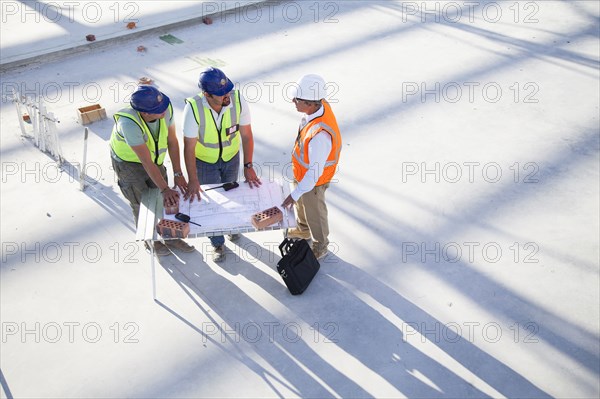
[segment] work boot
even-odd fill
[[[287,229],[287,236],[288,238],[297,239],[304,239],[309,240],[311,239],[311,235],[310,230],[301,230],[297,228],[290,228],[292,229]]]
[[[225,260],[225,250],[223,245],[218,245],[220,246],[213,247],[213,253],[212,257],[214,262],[221,262]]]
[[[153,244],[154,248],[154,254],[157,256],[167,256],[171,254],[171,252],[163,243],[159,241],[155,241]],[[151,253],[151,251],[148,243],[146,241],[145,243],[145,247],[148,252]]]
[[[317,260],[321,260],[322,259],[328,254],[328,250],[327,247],[317,243],[313,243],[312,248],[312,250]]]
[[[226,237],[232,242],[236,242],[240,239],[241,235],[242,234],[230,234]]]
[[[167,240],[165,241],[167,245],[169,248],[173,248],[181,251],[185,253],[189,253],[194,251],[195,247],[186,243],[186,242],[180,239],[177,239],[173,240]]]

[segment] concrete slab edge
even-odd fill
[[[203,18],[208,17],[215,19],[218,17],[224,17],[233,14],[238,10],[249,5],[259,5],[263,3],[273,3],[273,0],[260,0],[255,2],[242,4],[236,2],[239,6],[209,14],[206,14],[162,25],[128,31],[117,36],[110,37],[80,45],[64,49],[37,54],[33,56],[4,63],[0,63],[0,73],[4,73],[22,67],[34,67],[39,64],[46,63],[68,56],[89,51],[100,50],[116,43],[121,43],[135,40],[146,36],[165,33],[173,30],[187,27],[203,23]]]

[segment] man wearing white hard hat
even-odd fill
[[[293,90],[293,101],[298,111],[305,114],[302,118],[292,154],[292,166],[295,182],[295,188],[282,204],[283,208],[295,204],[298,217],[296,228],[287,230],[288,237],[306,239],[312,239],[312,249],[317,259],[323,258],[327,252],[329,230],[327,208],[325,200],[325,193],[337,169],[342,143],[341,136],[335,116],[330,105],[326,100],[327,94],[325,80],[319,75],[310,74],[302,77],[297,83]]]

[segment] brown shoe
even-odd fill
[[[287,238],[304,239],[309,240],[312,238],[309,230],[301,230],[297,228],[290,228],[292,229],[287,229]]]
[[[319,260],[323,259],[328,253],[328,250],[326,246],[324,247],[320,245],[317,245],[313,244],[312,249],[313,252],[318,261]]]
[[[195,247],[186,243],[186,242],[180,239],[176,239],[174,240],[167,240],[165,241],[168,247],[171,248],[179,250],[186,253],[193,252],[195,249]]]
[[[154,254],[157,256],[167,256],[171,254],[171,252],[163,243],[159,241],[155,241],[153,244],[154,250]],[[147,242],[144,242],[147,251],[151,253],[150,248]]]
[[[230,234],[226,237],[232,242],[236,242],[240,239],[241,235],[242,234]]]
[[[225,260],[225,250],[223,245],[218,245],[220,246],[213,247],[213,252],[214,250],[212,257],[214,262],[221,262]]]

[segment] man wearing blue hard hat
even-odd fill
[[[131,96],[130,106],[121,110],[114,115],[115,122],[110,139],[112,162],[121,191],[130,203],[136,226],[137,226],[140,204],[143,193],[150,188],[160,188],[165,206],[173,205],[179,200],[179,192],[169,187],[166,168],[163,163],[168,151],[172,163],[175,185],[184,193],[187,189],[187,183],[182,173],[176,130],[173,120],[173,109],[168,97],[153,86],[141,84]],[[167,246],[187,252],[193,251],[194,247],[179,239],[167,241]],[[169,255],[170,251],[164,243],[157,241],[154,245],[155,253],[159,256]]]
[[[258,187],[261,183],[253,167],[253,150],[254,144],[248,105],[238,90],[233,90],[234,85],[224,72],[217,68],[209,67],[200,74],[198,86],[202,90],[196,96],[186,99],[183,128],[184,138],[184,157],[189,180],[188,189],[185,195],[186,199],[200,199],[200,184],[213,184],[237,181],[240,167],[240,146],[243,150],[243,171],[246,182],[252,187]],[[214,248],[213,260],[217,262],[224,260],[224,246],[225,240],[223,236],[209,237]],[[236,234],[230,236],[230,240],[236,240],[240,236]]]

